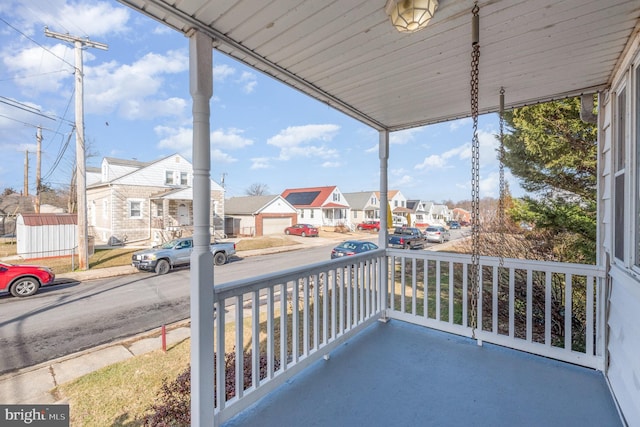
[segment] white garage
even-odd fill
[[[263,217],[262,220],[263,227],[262,234],[264,235],[283,234],[285,228],[291,226],[293,223],[293,219],[289,216],[285,217]]]
[[[256,196],[236,197],[225,200],[225,216],[233,220],[224,223],[230,224],[230,228],[225,228],[225,233],[230,236],[260,236],[267,235],[284,234],[284,229],[289,226],[297,223],[297,210],[292,205],[279,195],[275,196]]]

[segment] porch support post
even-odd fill
[[[379,247],[387,249],[388,244],[388,229],[389,227],[387,214],[388,204],[388,169],[389,147],[389,133],[386,129],[379,132],[379,149],[380,171],[380,229],[378,237],[378,241]],[[380,307],[383,313],[383,318],[386,319],[386,305],[388,298],[387,294],[389,285],[388,280],[388,262],[383,262],[381,271],[380,284],[382,288],[380,294]]]
[[[193,217],[194,231],[193,238],[194,246],[191,258],[190,290],[191,294],[190,312],[191,316],[191,426],[214,426],[214,342],[213,338],[214,318],[213,255],[210,250],[210,112],[210,100],[213,88],[212,64],[213,60],[211,37],[197,31],[190,36],[189,44],[190,90],[193,102]]]

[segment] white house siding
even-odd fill
[[[134,185],[148,185],[150,182],[158,185],[164,185],[167,170],[173,172],[174,182],[171,186],[180,187],[180,172],[187,173],[187,185],[190,186],[192,182],[192,165],[182,157],[178,155],[175,155],[156,162],[152,164],[148,167],[137,170],[136,173],[124,176],[117,180],[117,184]],[[214,189],[214,183],[211,188]]]
[[[92,212],[92,217],[89,223],[89,235],[94,236],[97,241],[106,242],[113,233],[111,219],[112,221],[110,206],[111,208],[111,188],[106,186],[93,189],[90,198],[88,196],[88,204]]]
[[[608,364],[607,377],[625,418],[629,426],[640,426],[640,318],[638,313],[640,309],[640,271],[633,267],[633,254],[636,249],[634,239],[640,232],[634,224],[634,214],[635,194],[640,193],[638,178],[639,171],[635,165],[635,154],[640,141],[639,126],[636,122],[640,117],[639,105],[640,81],[632,81],[632,76],[637,76],[636,71],[640,64],[640,34],[636,33],[635,39],[627,53],[613,81],[612,91],[616,90],[621,82],[627,81],[628,111],[626,126],[627,131],[625,187],[626,211],[627,218],[624,231],[628,240],[625,246],[626,255],[624,261],[616,260],[613,255],[615,232],[613,228],[614,196],[614,184],[613,176],[615,156],[614,150],[615,125],[614,92],[610,97],[606,94],[601,97],[600,132],[600,199],[602,206],[599,212],[600,226],[600,234],[603,250],[601,262],[611,259],[609,307],[607,320],[608,332]]]

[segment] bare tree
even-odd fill
[[[267,185],[262,183],[255,183],[245,190],[245,194],[249,196],[256,196],[267,195],[269,191],[269,189]]]

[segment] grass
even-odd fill
[[[158,350],[106,367],[58,387],[55,391],[70,403],[71,426],[143,426],[142,420],[150,405],[155,399],[164,379],[171,381],[188,366],[190,358],[190,341],[186,340],[164,351]]]

